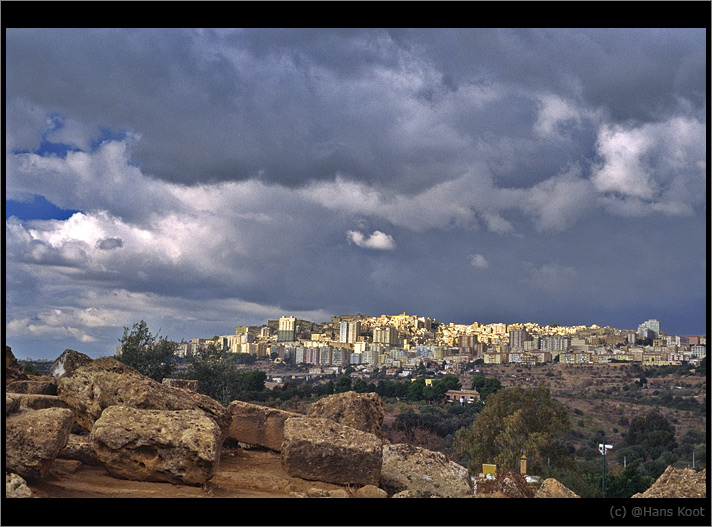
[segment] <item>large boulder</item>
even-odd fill
[[[373,393],[359,393],[350,391],[325,397],[311,404],[307,412],[308,417],[326,418],[362,431],[373,434],[380,438],[382,437],[382,425],[384,418],[384,411],[380,395]]]
[[[76,369],[92,362],[92,359],[87,355],[77,351],[69,349],[66,349],[52,364],[50,368],[50,372],[55,379],[58,380],[64,376],[71,376]]]
[[[384,489],[391,495],[408,489],[420,497],[462,497],[473,493],[473,484],[466,468],[450,460],[442,453],[406,444],[385,444],[383,448],[383,459],[381,472],[380,487]]]
[[[59,452],[66,445],[74,419],[73,412],[66,408],[49,408],[38,410],[29,410],[16,412],[6,416],[5,423],[5,449],[6,471],[15,473],[27,479],[41,478],[46,475]]]
[[[329,419],[304,417],[288,418],[284,424],[284,439],[281,449],[281,463],[290,476],[344,485],[379,485],[382,460],[382,442],[379,437],[336,422]]]
[[[214,475],[218,465],[222,446],[222,431],[213,419],[200,410],[149,410],[120,406],[111,406],[106,409],[94,424],[91,434],[92,447],[97,458],[111,475],[119,478],[143,481],[156,481],[197,485],[205,485]]]
[[[288,419],[294,417],[303,417],[299,414],[239,401],[232,401],[227,408],[228,418],[227,437],[241,442],[264,447],[276,451],[281,451],[284,434],[284,422]]]
[[[87,430],[91,430],[95,421],[101,416],[103,411],[110,406],[119,405],[140,409],[177,410],[200,409],[214,419],[223,430],[227,427],[227,413],[225,407],[210,397],[183,389],[161,384],[143,375],[133,368],[111,357],[97,359],[76,369],[72,375],[61,377],[58,382],[58,396],[74,410],[77,422]]]

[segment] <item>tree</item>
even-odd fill
[[[486,400],[489,395],[495,393],[501,389],[501,382],[495,377],[476,376],[473,380],[472,385],[472,389],[477,390],[482,400]]]
[[[542,385],[535,388],[525,389],[518,387],[503,389],[489,396],[485,407],[470,426],[461,429],[456,433],[455,446],[461,455],[470,457],[469,467],[472,473],[479,472],[482,463],[494,463],[500,466],[515,469],[522,454],[527,456],[529,466],[534,469],[548,458],[571,457],[570,453],[561,450],[561,442],[557,442],[570,427],[568,410],[564,405],[551,398],[549,389]]]
[[[185,377],[198,380],[198,392],[207,395],[225,405],[229,404],[237,395],[239,391],[240,375],[236,363],[231,360],[220,350],[216,348],[213,344],[209,344],[206,348],[197,352],[189,359],[190,365]]]
[[[339,377],[334,385],[334,393],[342,393],[346,392],[351,391],[352,387],[352,381],[349,375],[343,375]]]
[[[170,341],[165,337],[155,336],[151,333],[146,322],[142,320],[133,325],[131,329],[124,327],[123,337],[119,339],[122,349],[121,355],[117,359],[134,368],[141,373],[159,382],[165,377],[169,377],[173,373],[175,366],[174,354],[178,346],[176,342]]]
[[[637,416],[632,419],[627,433],[625,439],[625,444],[628,446],[640,445],[647,454],[649,458],[656,459],[665,451],[671,451],[677,448],[677,443],[675,439],[675,426],[666,419],[662,414],[659,409],[650,410],[645,416]]]

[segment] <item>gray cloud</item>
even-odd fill
[[[147,317],[178,339],[228,331],[237,323],[261,323],[289,312],[318,317],[347,313],[416,312],[447,321],[550,321],[634,326],[660,311],[683,332],[704,331],[706,175],[705,30],[525,30],[503,29],[463,30],[310,30],[46,29],[7,29],[6,132],[7,199],[40,193],[60,208],[82,211],[66,220],[6,221],[8,330],[12,340],[36,349],[43,338],[70,348],[74,338],[94,354],[109,352],[122,327]],[[672,247],[685,247],[685,258],[675,257]]]

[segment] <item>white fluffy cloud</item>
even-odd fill
[[[347,236],[348,240],[358,246],[363,248],[379,250],[393,250],[396,246],[395,241],[392,236],[377,230],[370,235],[368,237],[359,231],[348,231]]]
[[[639,126],[607,125],[601,127],[596,144],[597,152],[602,161],[592,171],[591,181],[601,196],[601,203],[611,212],[623,215],[645,215],[655,212],[671,215],[690,215],[695,207],[705,203],[706,131],[704,123],[690,117],[675,117],[662,122],[648,123]]]

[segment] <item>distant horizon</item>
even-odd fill
[[[54,361],[66,349],[72,349],[88,355],[92,358],[96,358],[114,355],[114,348],[103,353],[97,350],[84,350],[74,347],[64,348],[58,351],[54,357],[48,351],[46,357],[36,357],[16,349],[10,344],[9,344],[16,358],[23,360]],[[477,320],[469,322],[460,322],[440,320],[421,313],[411,313],[405,312],[407,315],[429,318],[441,324],[470,325],[476,322],[482,326],[497,324],[503,324],[507,326],[519,324],[537,324],[542,328],[558,323],[554,322],[545,324],[531,321],[506,322],[502,321],[492,322],[484,322]],[[630,330],[637,331],[637,326],[648,320],[660,320],[650,317],[641,321],[633,327],[620,327],[608,324],[602,325],[596,323],[586,324],[557,324],[561,327],[591,327],[595,325],[602,328],[609,327],[619,330]],[[235,333],[222,332],[188,336],[183,336],[177,339],[171,338],[161,331],[159,335],[175,342],[188,341],[194,338],[209,339],[216,335],[222,336]],[[346,313],[331,315],[335,317],[360,315],[372,318],[377,318],[381,316],[395,316],[403,314],[404,312],[394,313],[382,313],[378,315],[369,315],[358,311],[353,313]],[[673,335],[687,337],[695,336],[706,337],[706,333],[682,333],[665,331],[663,323],[661,320],[661,335]],[[264,323],[248,324],[234,324],[233,328],[244,326],[266,326],[269,320],[277,320],[282,316],[292,316],[287,313],[277,317],[265,319]],[[331,320],[315,320],[301,319],[318,324],[328,324]],[[149,329],[155,336],[159,336],[158,331],[149,325]],[[119,339],[123,333],[123,326],[118,335],[115,346],[119,345]],[[126,326],[130,329],[133,324],[140,322],[141,318]]]

